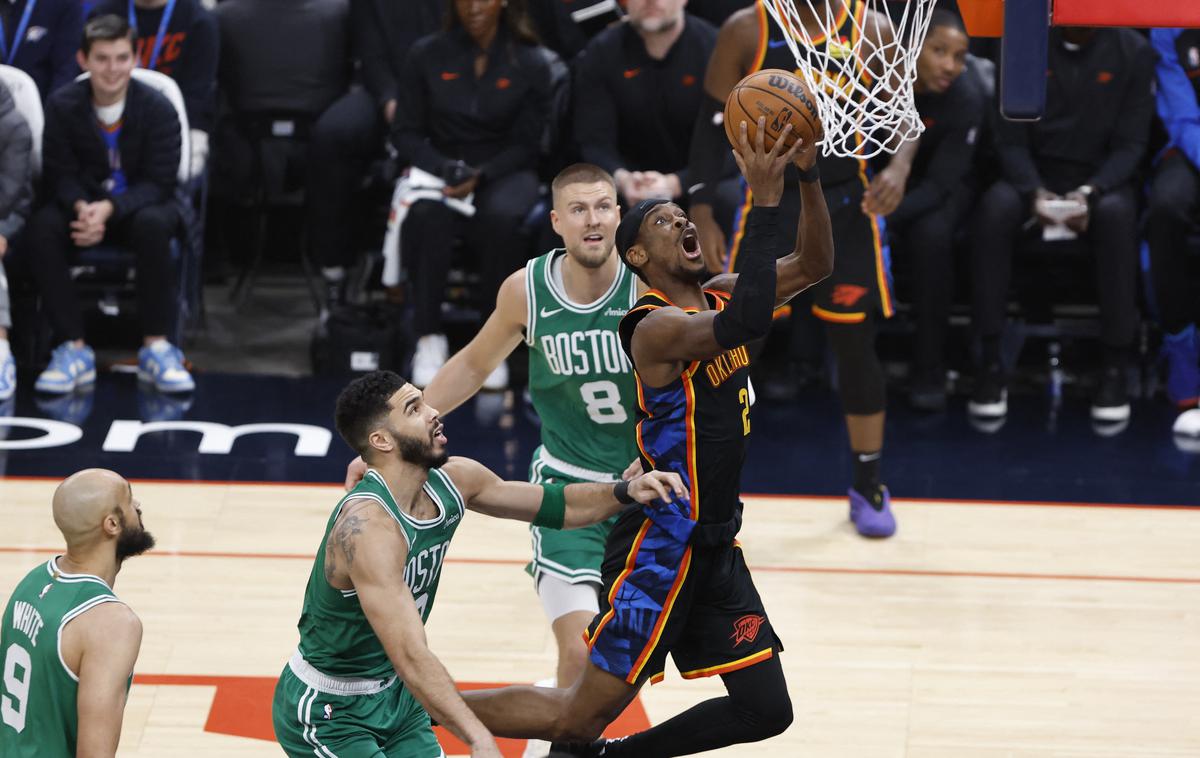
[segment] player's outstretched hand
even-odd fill
[[[365,476],[368,466],[360,455],[348,464],[345,478],[344,487],[346,491],[352,490]]]
[[[678,474],[672,472],[650,471],[629,481],[628,495],[638,502],[644,504],[648,504],[657,499],[667,503],[677,499],[688,500],[688,495],[681,478]]]
[[[735,160],[751,191],[754,205],[771,207],[778,206],[784,188],[783,179],[785,170],[803,144],[797,139],[789,150],[785,145],[793,127],[791,123],[786,125],[770,150],[764,148],[764,137],[767,118],[759,116],[753,146],[748,138],[748,128],[745,120],[740,123],[739,143],[733,151]]]

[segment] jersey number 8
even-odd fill
[[[615,383],[611,381],[604,380],[588,382],[580,386],[581,395],[584,400],[589,417],[595,424],[616,424],[625,423],[628,419],[628,415],[620,400],[619,389]]]

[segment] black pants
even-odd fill
[[[1107,192],[1092,201],[1089,227],[1084,238],[1092,253],[1097,297],[1101,314],[1102,343],[1109,348],[1122,351],[1132,346],[1136,329],[1137,254],[1136,205],[1133,188],[1123,187]],[[1033,214],[1030,205],[1010,183],[1000,180],[985,192],[976,215],[972,256],[973,317],[976,329],[985,339],[997,337],[1003,329],[1012,271],[1014,249],[1023,236],[1022,226]]]
[[[921,378],[941,381],[944,368],[944,349],[950,309],[952,305],[955,267],[953,242],[956,229],[970,208],[974,193],[963,184],[940,205],[930,211],[895,224],[889,219],[889,227],[900,249],[899,253],[912,261],[911,272],[912,287],[910,296],[915,315],[915,332],[913,358],[914,374]]]
[[[312,260],[325,268],[353,264],[353,235],[347,232],[355,192],[371,159],[383,151],[384,137],[383,117],[372,98],[365,90],[357,89],[345,94],[327,108],[313,125],[308,156],[306,212]]]
[[[178,223],[178,213],[172,204],[160,204],[146,207],[115,223],[110,220],[102,243],[129,247],[135,253],[137,302],[144,335],[166,335],[171,333],[174,319],[174,289],[171,276],[170,241]],[[34,213],[26,233],[26,248],[31,252],[24,257],[36,283],[47,315],[59,341],[82,339],[84,335],[82,314],[69,268],[77,251],[70,237],[69,224],[75,217],[52,202]]]
[[[485,314],[491,313],[501,282],[527,260],[529,247],[519,228],[538,197],[538,181],[533,171],[521,171],[481,184],[474,194],[475,216],[467,218],[436,201],[417,201],[410,209],[401,230],[402,259],[410,277],[415,332],[418,337],[442,332],[441,308],[454,242],[461,236],[481,278],[478,300]]]
[[[1147,236],[1150,258],[1150,275],[1161,324],[1165,332],[1174,333],[1184,328],[1196,318],[1197,310],[1194,294],[1189,293],[1187,262],[1187,236],[1200,216],[1200,175],[1187,157],[1175,150],[1163,157],[1154,171],[1150,191],[1147,225]]]

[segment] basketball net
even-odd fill
[[[824,156],[871,158],[883,152],[895,153],[903,142],[915,139],[925,130],[915,107],[913,87],[917,72],[916,61],[927,32],[936,0],[908,0],[902,3],[875,0],[760,0],[783,32],[787,44],[797,62],[798,73],[816,97],[825,137],[820,142]],[[882,45],[872,23],[864,30],[865,11],[873,11],[890,22],[893,40]],[[810,13],[820,27],[819,35],[811,35],[802,20]],[[850,20],[850,37],[837,33]],[[903,12],[893,13],[888,6],[903,4]]]

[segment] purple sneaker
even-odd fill
[[[849,489],[850,516],[859,534],[865,537],[880,538],[890,537],[896,530],[896,522],[890,507],[890,496],[887,487],[881,487],[882,509],[876,510],[866,498],[853,488]]]

